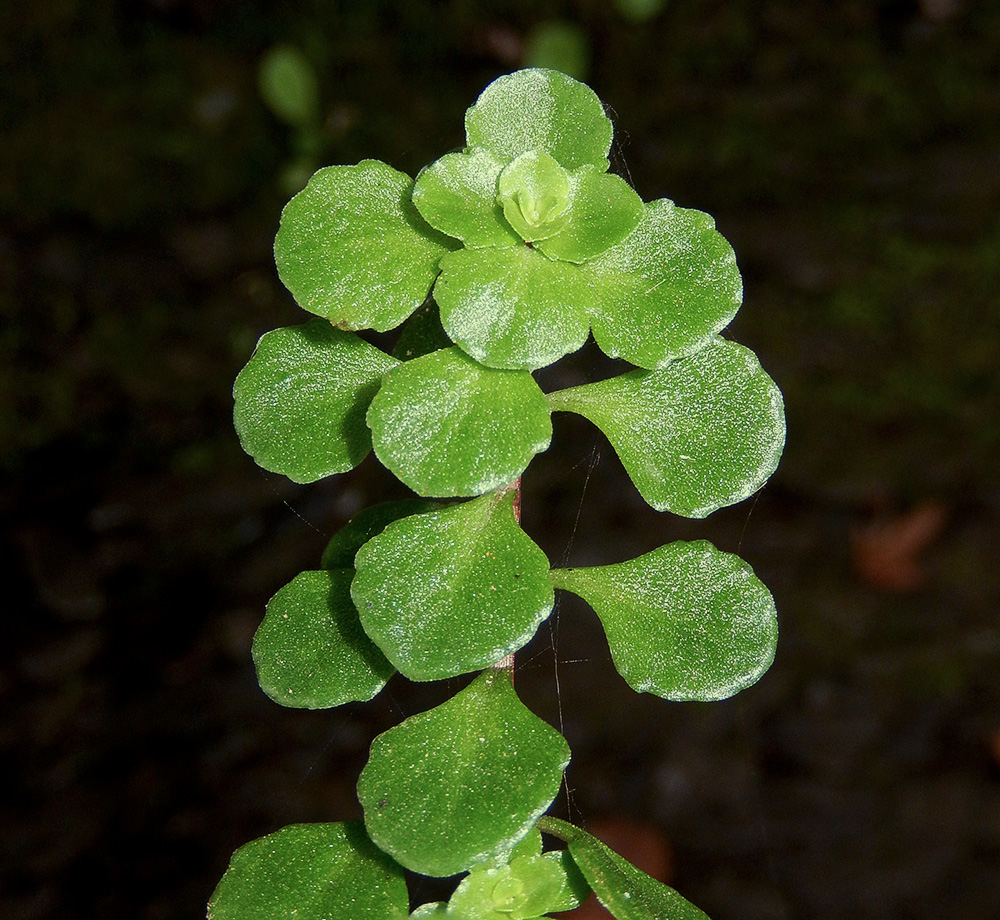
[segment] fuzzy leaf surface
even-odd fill
[[[430,920],[431,917],[435,920],[445,920],[446,917],[450,920],[462,920],[462,918],[456,918],[448,912],[448,906],[447,902],[428,902],[418,907],[409,915],[412,920]]]
[[[588,163],[606,171],[613,132],[612,124],[605,114],[601,101],[589,87],[557,71],[538,68],[529,68],[499,77],[485,88],[473,106],[467,110],[465,119],[467,142],[470,147],[483,146],[505,164],[527,151],[537,148],[546,149],[565,169],[575,169]]]
[[[437,503],[419,499],[404,499],[396,501],[380,503],[366,508],[354,515],[345,526],[335,533],[328,543],[322,555],[321,564],[323,569],[353,568],[356,554],[366,542],[383,531],[388,524],[408,516],[438,509],[444,506]]]
[[[757,490],[775,470],[784,444],[785,425],[782,395],[750,349],[718,338],[699,351],[654,371],[636,370],[617,377],[549,394],[551,409],[571,411],[586,417],[606,434],[643,498],[654,508],[698,519],[721,507],[743,500]]]
[[[552,609],[554,598],[548,579],[549,564],[545,555],[523,531],[513,515],[513,492],[491,494],[441,510],[415,515],[393,522],[359,550],[351,592],[365,631],[399,671],[412,680],[439,680],[486,667],[526,644]]]
[[[740,557],[720,551],[706,541],[671,543],[635,559],[613,565],[552,571],[552,583],[585,599],[597,613],[604,627],[616,668],[633,689],[673,700],[722,700],[753,684],[769,668],[775,653],[778,627],[773,597]]]
[[[533,370],[547,365],[583,346],[589,331],[589,312],[593,307],[596,292],[576,266],[552,261],[528,246],[458,250],[441,260],[442,273],[435,286],[434,295],[440,307],[442,324],[450,338],[478,361],[490,367]]]
[[[463,152],[447,154],[422,170],[417,178],[413,193],[413,203],[428,224],[443,233],[460,240],[467,246],[473,247],[520,243],[520,239],[503,217],[503,211],[497,200],[497,182],[505,163],[484,148],[474,147]]]
[[[290,825],[274,833],[245,844],[234,853],[229,867],[215,890],[207,909],[208,920],[273,920],[292,916],[299,920],[390,920],[407,915],[408,896],[403,870],[370,841],[361,822],[339,823]]]
[[[567,212],[567,219],[558,232],[538,242],[536,248],[550,258],[579,263],[592,259],[629,236],[638,224],[644,212],[642,198],[622,179],[588,165],[570,175],[572,205]],[[590,312],[597,314],[600,308],[600,300]]]
[[[617,920],[708,920],[708,916],[673,889],[643,872],[613,851],[595,837],[561,820],[545,817],[541,823],[543,830],[567,841],[570,854],[600,901]]]
[[[411,717],[374,739],[369,760],[359,777],[358,792],[370,837],[386,852],[411,871],[433,876],[450,876],[497,855],[508,853],[529,831],[557,794],[571,752],[562,736],[523,705],[514,691],[509,670],[489,669],[451,699],[429,711]]]
[[[455,346],[401,364],[383,378],[382,386],[369,409],[367,417],[377,458],[411,489],[426,497],[454,497],[478,495],[515,481],[535,454],[547,448],[551,439],[551,418],[544,394],[527,371],[498,370],[482,366]]]
[[[354,468],[371,450],[371,439],[364,417],[382,376],[399,362],[354,335],[335,328],[323,320],[312,320],[304,325],[276,329],[262,336],[249,362],[238,375],[234,385],[234,424],[244,449],[261,466],[303,484]]]
[[[640,223],[632,233],[615,246],[585,264],[582,269],[600,293],[597,310],[592,314],[593,333],[598,344],[609,357],[622,357],[635,365],[652,369],[698,349],[729,324],[742,303],[742,281],[731,246],[715,229],[713,218],[700,211],[678,208],[670,201],[663,199],[646,204]]]
[[[354,166],[332,166],[317,171],[303,190],[290,200],[283,211],[274,249],[279,275],[300,306],[342,328],[388,330],[396,327],[423,302],[437,273],[437,262],[449,247],[422,219],[411,201],[412,179],[379,161],[365,160]]]
[[[384,686],[394,670],[363,630],[350,595],[350,587],[353,571],[347,569],[302,572],[275,594],[268,604],[265,617],[255,635],[252,651],[260,685],[269,698],[282,705],[294,708],[321,709],[373,698]]]

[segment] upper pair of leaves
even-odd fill
[[[443,157],[420,173],[416,183],[385,164],[367,159],[356,166],[323,168],[285,208],[274,249],[280,275],[301,306],[345,329],[394,329],[415,311],[433,286],[446,334],[476,360],[491,367],[531,370],[544,366],[581,347],[591,327],[599,344],[608,354],[651,369],[697,349],[732,320],[742,299],[742,284],[732,251],[705,213],[678,209],[666,199],[645,206],[626,182],[606,172],[613,128],[597,96],[583,84],[555,71],[531,68],[501,77],[488,86],[466,114],[467,149]]]
[[[697,518],[748,496],[775,470],[784,442],[784,413],[780,392],[748,349],[720,339],[655,371],[641,370],[545,396],[528,372],[487,368],[452,346],[401,364],[356,336],[318,320],[266,334],[234,384],[235,425],[245,449],[264,467],[304,483],[356,466],[372,446],[381,462],[419,494],[429,498],[479,495],[514,481],[551,439],[551,410],[571,411],[586,416],[607,435],[641,494],[655,508]]]

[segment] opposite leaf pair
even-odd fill
[[[671,888],[641,872],[585,831],[558,819],[544,818],[513,850],[508,861],[480,863],[462,880],[448,902],[425,903],[409,914],[408,893],[402,868],[370,841],[361,822],[293,825],[242,846],[235,854],[208,907],[208,920],[268,920],[287,915],[328,920],[481,920],[530,920],[577,907],[591,890],[621,920],[707,920],[706,915]],[[542,852],[541,829],[567,843],[568,849]]]
[[[325,708],[374,697],[395,670],[416,681],[442,679],[489,667],[525,645],[553,608],[553,588],[571,591],[588,601],[602,622],[616,667],[632,688],[674,700],[722,699],[755,682],[773,659],[777,627],[772,596],[739,557],[719,551],[705,541],[672,543],[632,560],[605,566],[550,570],[547,558],[514,520],[511,492],[501,492],[449,506],[415,500],[382,504],[362,511],[332,540],[322,560],[326,570],[303,572],[273,597],[253,645],[261,686],[277,703],[300,708]]]
[[[401,363],[352,334],[317,319],[303,326],[278,329],[265,335],[235,383],[235,424],[244,447],[261,466],[305,483],[353,468],[373,447],[380,461],[416,493],[429,497],[475,496],[509,484],[520,476],[536,453],[549,447],[552,411],[570,411],[587,417],[607,435],[641,494],[655,508],[697,518],[751,495],[774,471],[784,443],[784,412],[780,392],[749,349],[715,337],[698,351],[655,370],[637,370],[603,381],[545,395],[528,371],[499,370],[477,363],[457,347],[442,348]]]

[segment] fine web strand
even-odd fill
[[[752,818],[757,824],[764,852],[765,873],[780,896],[780,917],[787,920],[789,913],[789,907],[784,895],[786,889],[779,870],[772,838],[770,822],[764,805],[761,772],[755,761],[751,768],[751,806],[753,810]],[[738,720],[743,740],[744,754],[747,759],[754,756],[755,747],[745,700],[738,695],[735,700]],[[750,507],[747,512],[738,542],[737,553],[741,551],[751,517],[763,491],[763,487],[758,490]]]
[[[742,530],[741,531],[737,547],[737,555],[742,549],[743,542],[750,519],[760,498],[762,488],[754,495],[754,499],[747,513]]]
[[[278,498],[286,508],[308,527],[322,536],[328,538],[332,535],[319,527],[305,517],[286,499],[282,497],[274,482],[274,478],[267,473],[259,466],[257,469],[260,475],[268,485],[274,496]]]
[[[762,778],[760,769],[755,759],[751,766],[751,806],[753,810],[752,818],[757,824],[764,853],[765,873],[779,896],[780,912],[778,916],[783,920],[788,920],[791,912],[785,894],[787,888],[778,866],[771,831],[771,825],[763,801]],[[742,698],[737,697],[735,701],[738,721],[743,738],[744,756],[748,758],[754,756],[755,747],[746,706]]]
[[[307,519],[299,512],[286,500],[282,499],[283,504],[301,521],[317,533],[324,537],[328,538],[330,534],[317,526]]]
[[[565,724],[559,667],[560,663],[558,651],[559,638],[560,606],[557,598],[552,615],[548,622],[553,664],[553,673],[556,696],[559,727],[560,734],[565,735]],[[591,477],[601,457],[595,442],[592,448],[575,518],[567,544],[561,556],[561,565],[566,566],[569,560],[578,530],[584,502]],[[567,817],[572,823],[576,809],[571,788],[568,781],[568,769],[563,772],[562,784],[566,798]]]
[[[610,106],[604,103],[605,113],[612,122],[614,126],[610,156],[611,172],[620,175],[634,190],[635,184],[624,153],[624,147],[622,140],[628,141],[629,133],[618,127],[617,112]]]

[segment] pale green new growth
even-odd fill
[[[236,381],[234,420],[243,446],[262,467],[304,483],[348,471],[370,452],[417,496],[362,510],[330,539],[318,568],[302,572],[272,597],[252,650],[262,689],[285,707],[320,708],[369,700],[397,670],[412,681],[439,680],[486,668],[460,692],[376,737],[357,786],[365,824],[293,826],[239,848],[208,907],[211,920],[404,920],[409,907],[402,868],[440,877],[467,871],[448,900],[419,905],[408,917],[441,920],[534,920],[575,907],[592,890],[618,920],[707,920],[701,911],[576,827],[542,815],[558,793],[571,754],[564,738],[520,703],[510,662],[553,609],[556,587],[588,601],[602,622],[615,665],[632,688],[673,700],[721,700],[755,683],[774,657],[778,623],[772,597],[747,564],[703,541],[667,544],[629,561],[557,570],[519,524],[520,476],[552,437],[552,411],[580,413],[605,432],[639,492],[655,509],[697,518],[754,494],[775,469],[785,437],[782,395],[750,350],[718,337],[740,307],[743,286],[733,251],[708,215],[660,200],[645,204],[624,179],[608,172],[613,127],[592,89],[554,70],[531,68],[495,79],[466,112],[466,145],[409,177],[378,161],[321,169],[284,210],[274,246],[280,276],[300,306],[323,318],[266,334]],[[634,366],[618,376],[545,395],[532,374],[583,346],[591,333],[604,353]],[[272,109],[297,124],[311,117],[308,91],[293,109],[280,94],[309,76],[290,58],[265,67]],[[355,333],[398,330],[391,356]],[[540,829],[568,843],[567,849],[543,853]]]

